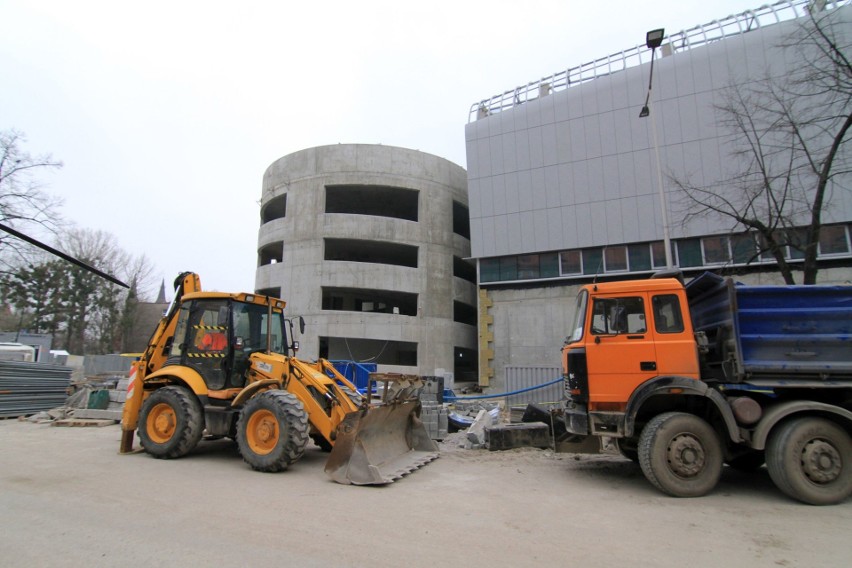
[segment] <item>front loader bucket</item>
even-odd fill
[[[368,406],[348,414],[338,427],[336,440],[325,467],[326,473],[335,481],[342,484],[369,485],[387,484],[419,468],[438,457],[438,446],[429,436],[419,416],[420,402],[415,399],[402,402],[395,402],[382,406]]]

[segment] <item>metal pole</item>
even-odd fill
[[[652,139],[655,153],[658,184],[658,189],[663,226],[665,255],[667,269],[673,269],[673,264],[669,226],[668,212],[664,192],[660,157],[655,115],[652,111],[652,103],[649,96],[648,105],[649,113],[651,121]]]

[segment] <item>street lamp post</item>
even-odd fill
[[[651,116],[651,126],[653,144],[655,153],[659,196],[663,227],[663,235],[666,263],[666,269],[672,269],[673,265],[669,227],[668,211],[665,200],[656,123],[655,118],[651,114],[651,96],[655,53],[656,49],[662,44],[664,36],[664,29],[660,28],[646,32],[646,46],[652,50],[649,85],[645,103],[640,112],[639,117],[644,118]]]

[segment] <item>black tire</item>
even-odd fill
[[[268,472],[278,472],[286,469],[303,456],[309,437],[309,428],[308,417],[302,404],[296,396],[288,392],[280,390],[272,390],[261,393],[248,401],[241,412],[237,428],[237,444],[244,461],[257,471]]]
[[[157,390],[148,397],[142,406],[138,423],[140,443],[146,452],[157,458],[170,459],[183,456],[195,448],[202,436],[204,429],[203,409],[197,397],[184,387],[174,386],[166,386]]]
[[[655,417],[644,428],[640,437],[638,450],[640,465],[645,476],[653,485],[663,492],[676,497],[697,497],[705,495],[715,487],[720,477],[723,463],[722,447],[717,434],[707,422],[694,415],[678,412],[668,412]]]
[[[617,438],[615,442],[620,454],[626,458],[637,464],[639,463],[638,442],[635,438]]]
[[[746,473],[752,473],[757,471],[765,464],[765,452],[755,450],[737,456],[731,459],[727,462],[730,467],[738,471]]]
[[[848,433],[838,425],[826,419],[811,417],[804,417],[785,422],[772,431],[768,440],[766,451],[767,468],[774,483],[786,495],[802,502],[814,505],[826,505],[840,503],[852,494],[852,442]]]

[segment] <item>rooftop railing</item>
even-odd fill
[[[474,121],[565,89],[651,61],[653,51],[643,44],[556,73],[472,104],[469,113],[469,122]],[[731,36],[743,34],[765,26],[807,15],[810,10],[820,10],[834,9],[847,4],[852,0],[785,0],[717,20],[666,36],[662,45],[656,52],[658,58],[709,44]]]

